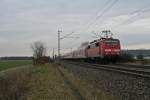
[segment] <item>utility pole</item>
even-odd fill
[[[58,58],[60,61],[60,55],[61,57],[60,52],[60,41],[61,37],[60,39],[60,34],[62,31],[63,30],[58,30]]]
[[[60,41],[66,38],[80,38],[78,37],[68,37],[74,33],[74,32],[64,35],[66,36],[61,37],[61,34],[62,30],[58,30],[58,60],[62,59],[61,58],[61,54],[60,49],[61,51],[60,47],[61,49],[60,45]]]
[[[52,53],[53,57],[53,61],[55,58],[55,49],[53,47],[53,55]]]

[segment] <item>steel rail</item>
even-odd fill
[[[115,65],[119,66],[120,65],[126,67],[127,67],[131,68],[129,67],[133,68],[137,68],[146,69],[150,69],[150,65],[145,65],[133,64],[127,64],[123,63],[119,63]]]
[[[137,69],[139,70],[135,69],[128,69],[122,66],[121,68],[119,64],[119,66],[115,65],[117,66],[111,65],[105,65],[95,64],[87,63],[77,62],[73,62],[67,61],[67,63],[80,66],[80,67],[93,68],[91,69],[103,70],[117,72],[129,75],[132,75],[141,77],[146,78],[150,78],[150,72],[144,71],[145,70],[141,70]]]

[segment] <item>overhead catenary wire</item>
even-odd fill
[[[88,21],[88,24],[87,24],[84,26],[88,25],[86,29],[88,29],[89,30],[95,22],[103,17],[106,13],[110,11],[110,9],[120,0],[114,0],[111,4],[110,3],[110,0],[108,0],[107,3],[107,4],[110,4],[109,6],[103,10],[101,14],[99,14],[100,9],[99,11],[98,9],[98,12],[96,14],[95,20],[89,23]],[[144,8],[141,9],[143,10],[139,9],[135,11],[130,13],[131,14],[136,14],[140,12],[146,12],[150,10],[145,10],[145,6]],[[74,33],[70,33],[70,34],[68,34],[65,36],[62,38],[68,37],[68,35],[70,35],[69,36],[73,34]],[[135,16],[134,15],[134,17],[135,17]]]
[[[75,32],[70,32],[72,33],[67,34],[59,39],[61,39],[61,40],[65,38],[67,38],[73,34]]]
[[[107,5],[109,6],[105,8],[100,15],[96,16],[95,20],[91,23],[90,23],[86,29],[88,30],[92,27],[93,23],[95,25],[94,23],[98,20],[100,20],[100,18],[102,18],[108,11],[109,13],[109,10],[120,0],[115,0],[109,5]]]
[[[105,5],[103,9],[102,8],[98,9],[99,10],[95,12],[97,13],[93,14],[96,16],[93,21],[89,21],[86,25],[89,25],[85,27],[88,27],[95,22],[95,21],[98,17],[100,12],[105,9],[105,6],[106,8],[108,4],[109,6],[110,0],[107,0],[105,4],[103,5]],[[90,20],[91,20],[91,19],[90,18]]]
[[[60,38],[61,40],[66,38],[70,38],[68,37],[71,36],[73,33],[74,35],[74,32],[70,32],[72,33],[67,34]],[[96,20],[98,18],[99,14],[99,12],[102,10],[100,9],[96,12],[95,16],[96,14]],[[110,0],[107,0],[106,5],[109,4]],[[93,23],[94,22],[89,23],[89,21],[85,26]],[[75,37],[78,38],[80,37]]]
[[[150,4],[149,4],[145,6],[140,8],[141,9],[138,9],[128,14],[128,16],[130,16],[132,17],[130,17],[124,21],[120,23],[113,27],[113,29],[118,28],[118,27],[124,25],[122,24],[126,24],[132,21],[134,21],[132,20],[136,18],[134,17],[138,17],[141,13],[149,12],[150,10],[150,9],[145,9],[149,7],[150,7]],[[134,16],[132,16],[132,15],[133,15]]]
[[[89,29],[93,26],[91,25],[95,25],[96,24],[95,22],[103,17],[106,13],[110,11],[110,9],[120,0],[115,0],[112,2],[111,3],[110,0],[108,0],[109,2],[108,3],[110,2],[110,5],[109,3],[108,6],[104,9],[100,15],[96,16],[95,20],[91,23],[88,25],[87,29]],[[100,35],[99,34],[94,32],[94,34],[92,31],[93,35],[96,35],[91,37],[96,38],[100,38],[102,36]],[[94,23],[95,23],[95,24],[94,24]]]
[[[85,32],[86,30],[90,29],[95,22],[104,16],[105,13],[107,13],[119,0],[111,0],[112,2],[110,2],[110,0],[107,0],[104,5],[105,5],[103,8],[103,9],[100,8],[100,9],[98,9],[98,11],[95,13],[95,15],[96,16],[93,21],[90,21],[89,22],[85,24],[85,27],[81,29],[81,32],[82,32],[82,29],[83,29],[83,32]],[[103,11],[100,13],[100,11]],[[96,35],[96,38],[98,35]],[[100,14],[99,13],[100,13]],[[91,19],[90,19],[91,20]],[[98,34],[98,33],[97,33]]]
[[[110,5],[101,12],[101,14],[99,14],[100,9],[99,11],[98,9],[98,13],[97,11],[96,16],[94,20],[90,22],[87,23],[89,24],[84,25],[87,27],[85,28],[89,30],[92,26],[93,24],[96,25],[94,23],[98,20],[102,18],[109,10],[110,12],[110,9],[119,1],[117,0],[114,1],[110,4],[112,5]],[[132,16],[128,19],[126,20],[122,23],[120,25],[125,23],[131,20],[136,17],[140,14],[142,13],[149,12],[150,10],[150,9],[145,9],[148,8],[150,5],[149,3],[145,8],[145,6],[130,13],[127,15],[134,15]],[[97,37],[93,37],[96,38],[98,37],[98,33],[94,33],[92,34],[96,36]],[[110,0],[108,0],[107,3],[108,5],[110,1]],[[89,26],[86,26],[87,25]]]
[[[81,27],[75,30],[78,30],[78,32],[76,31],[78,33],[86,31],[84,30],[87,29],[88,26],[93,23],[93,22],[96,18],[98,16],[99,16],[99,13],[103,10],[104,10],[106,6],[107,8],[107,6],[110,2],[112,0],[108,0],[103,4],[106,5],[102,8],[99,8],[93,15],[92,17],[90,17],[88,21],[85,21],[87,22],[82,25],[85,27],[81,28]],[[93,17],[93,16],[97,16],[95,17]]]

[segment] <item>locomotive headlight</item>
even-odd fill
[[[111,52],[111,49],[105,49],[105,52]]]

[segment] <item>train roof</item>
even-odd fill
[[[95,43],[100,42],[98,41],[108,40],[112,39],[113,40],[117,40],[119,39],[111,38],[101,38],[96,40],[95,40],[89,43],[89,45]]]

